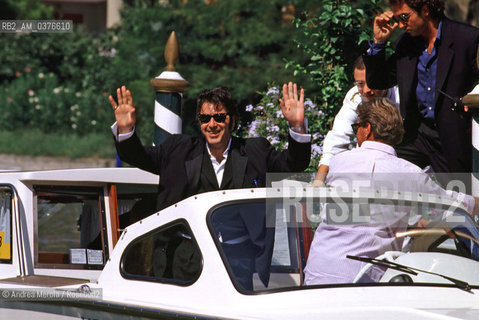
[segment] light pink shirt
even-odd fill
[[[348,259],[345,255],[353,255],[374,258],[388,251],[402,249],[402,239],[395,239],[395,233],[405,230],[407,226],[411,207],[407,206],[368,204],[369,223],[338,224],[322,212],[323,220],[317,229],[314,236],[305,270],[305,284],[309,285],[316,284],[351,283],[365,264],[359,261]],[[394,148],[386,144],[372,141],[366,141],[358,148],[343,152],[333,157],[330,163],[330,168],[326,181],[326,185],[342,189],[362,187],[395,191],[405,191],[427,193],[458,199],[471,213],[474,207],[474,197],[443,189],[417,166],[405,160],[397,158]],[[366,281],[379,281],[384,271],[377,267],[373,267],[365,277]]]

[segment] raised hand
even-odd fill
[[[280,104],[282,112],[286,120],[288,121],[291,128],[302,128],[301,133],[305,133],[304,124],[304,91],[302,88],[300,91],[300,96],[298,100],[297,84],[290,82],[287,84],[283,84],[283,99],[279,99]]]
[[[110,94],[109,100],[114,110],[117,123],[118,127],[118,134],[127,133],[132,131],[136,122],[136,118],[135,109],[133,106],[133,101],[131,93],[125,86],[121,86],[123,87],[117,89],[117,94],[118,104]]]
[[[394,30],[398,27],[398,23],[394,22],[391,26],[390,22],[393,18],[393,11],[386,11],[376,16],[373,23],[374,42],[386,42],[391,35]]]

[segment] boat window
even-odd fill
[[[116,184],[119,221],[119,225],[120,229],[124,229],[129,225],[138,221],[148,216],[157,211],[156,201],[158,193],[158,184],[153,185],[137,184]]]
[[[10,187],[0,186],[0,263],[12,263],[12,247],[11,243],[12,221],[12,191]]]
[[[286,206],[279,200],[247,201],[226,205],[216,209],[210,215],[209,224],[218,246],[235,285],[239,290],[248,292],[267,289],[291,287],[299,287],[302,282],[302,270],[305,264],[308,252],[309,244],[312,238],[312,233],[310,221],[301,217],[304,211],[301,203],[298,208]]]
[[[122,276],[129,279],[172,283],[180,285],[188,285],[194,282],[198,278],[202,268],[202,257],[199,248],[189,227],[185,221],[181,220],[159,228],[140,238],[132,242],[125,250],[121,261],[121,272]]]
[[[337,198],[326,197],[295,200],[293,205],[286,199],[250,200],[231,202],[214,208],[208,215],[208,225],[235,287],[242,293],[251,293],[256,291],[293,289],[311,285],[365,284],[378,285],[397,281],[398,272],[391,269],[387,270],[347,256],[387,259],[399,263],[403,262],[412,267],[430,270],[445,270],[447,275],[478,285],[477,267],[479,262],[479,232],[475,223],[462,209],[452,206],[413,200],[369,198]],[[412,277],[412,283],[448,283],[443,278],[420,274]]]
[[[35,186],[37,213],[36,219],[35,260],[35,267],[49,267],[53,266],[63,268],[96,269],[102,269],[108,256],[105,214],[103,196],[103,189],[99,188],[75,187],[57,187]]]

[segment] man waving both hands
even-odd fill
[[[281,151],[276,151],[265,138],[256,138],[242,139],[232,135],[239,122],[239,114],[236,106],[233,102],[229,89],[221,86],[201,92],[197,98],[196,117],[203,137],[195,137],[183,134],[173,135],[158,146],[143,146],[135,132],[136,116],[131,92],[124,86],[116,90],[118,102],[110,95],[109,100],[115,112],[116,123],[112,127],[118,154],[122,160],[132,165],[160,176],[158,195],[158,208],[161,209],[173,204],[191,195],[214,190],[259,187],[266,186],[266,172],[300,172],[306,169],[310,161],[311,137],[307,132],[304,115],[304,92],[301,88],[298,99],[297,84],[283,84],[283,97],[280,101],[282,113],[290,125],[288,149]]]

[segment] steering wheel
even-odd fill
[[[477,259],[471,250],[463,241],[470,241],[476,245],[479,245],[479,240],[467,233],[458,229],[454,229],[435,227],[436,228],[418,229],[411,229],[404,232],[397,233],[396,237],[400,238],[404,237],[408,237],[418,238],[424,236],[431,236],[438,237],[428,242],[425,242],[422,246],[422,250],[418,251],[426,250],[429,252],[440,252],[453,254],[469,258]],[[448,249],[443,249],[438,247],[448,238],[455,240],[454,241],[456,249],[454,252]]]

